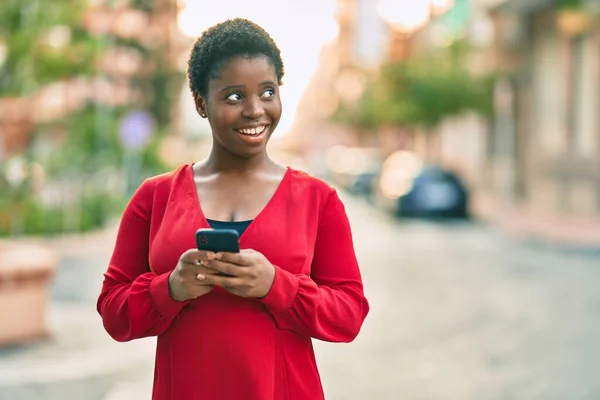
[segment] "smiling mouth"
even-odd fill
[[[235,131],[243,135],[250,136],[258,136],[264,132],[268,126],[269,125],[264,125],[253,128],[239,129],[235,129]]]

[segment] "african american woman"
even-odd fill
[[[350,342],[356,337],[369,310],[355,253],[350,226],[344,207],[335,190],[322,181],[303,172],[276,164],[267,154],[267,143],[277,126],[282,112],[279,89],[285,71],[279,49],[269,34],[253,22],[238,18],[217,24],[204,32],[196,41],[190,55],[188,73],[189,83],[198,114],[209,121],[214,144],[206,159],[145,180],[133,195],[122,217],[114,249],[97,304],[105,329],[117,342],[152,336],[157,336],[153,400],[315,400],[324,398],[311,338],[333,342]],[[237,229],[241,251],[237,253],[214,253],[197,250],[195,233],[199,228]]]

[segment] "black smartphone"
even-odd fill
[[[239,242],[239,236],[236,230],[226,229],[199,229],[196,233],[196,239],[197,249],[202,250],[215,252],[229,252],[236,253],[240,251]]]

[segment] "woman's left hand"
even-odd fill
[[[275,274],[275,268],[267,259],[263,254],[251,249],[244,249],[237,253],[216,253],[213,259],[202,260],[203,265],[224,275],[216,275],[200,274],[196,277],[201,281],[211,285],[217,285],[238,296],[249,298],[262,298],[268,293],[272,285]]]

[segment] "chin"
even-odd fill
[[[266,152],[266,146],[261,146],[260,148],[252,149],[241,149],[238,151],[232,152],[241,158],[248,159],[250,159]]]

